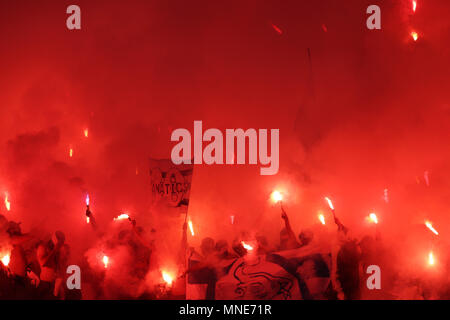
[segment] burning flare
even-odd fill
[[[86,217],[86,221],[88,225],[90,222],[90,218],[88,217]]]
[[[253,247],[252,246],[248,244],[243,241],[241,241],[242,246],[248,251],[252,251],[253,249]]]
[[[377,224],[378,224],[378,219],[376,214],[374,213],[370,213],[369,216],[369,220],[374,223]]]
[[[189,228],[192,236],[196,236],[195,235],[193,227],[193,224],[191,220],[189,220],[188,223]]]
[[[1,259],[2,264],[7,267],[9,265],[10,259],[10,254],[8,253],[4,255]]]
[[[166,282],[169,286],[172,285],[173,281],[173,277],[167,272],[166,271],[162,271],[162,275],[164,282]]]
[[[103,265],[104,263],[104,265],[105,270],[108,266],[109,262],[109,257],[105,255],[104,255],[102,259]]]
[[[90,204],[90,198],[88,193],[85,200],[86,204],[86,206],[89,206]]]
[[[129,215],[125,213],[122,214],[117,217],[113,219],[115,220],[113,221],[122,220],[129,219]]]
[[[323,214],[319,214],[318,217],[318,218],[323,225],[325,225],[325,218]]]
[[[417,32],[413,31],[410,33],[410,34],[414,41],[417,41],[419,36]]]
[[[329,206],[331,210],[334,210],[334,207],[332,201],[327,197],[325,197],[325,199],[328,203]]]
[[[428,264],[430,265],[434,265],[435,263],[435,259],[433,254],[434,253],[430,251],[428,255]]]
[[[74,149],[70,148],[69,153],[69,157],[73,157],[73,150]]]
[[[412,0],[412,9],[415,14],[417,7],[417,1],[416,0]]]
[[[84,130],[84,135],[87,139],[88,138],[89,132],[88,128],[87,128],[85,129]]]
[[[283,196],[282,195],[279,191],[276,190],[272,192],[271,197],[272,201],[275,203],[277,203],[283,200]]]
[[[11,205],[9,199],[8,194],[9,193],[5,192],[5,197],[4,201],[5,205],[7,211],[10,211],[11,207]]]
[[[432,231],[435,235],[439,235],[439,234],[435,228],[434,230],[434,228],[431,223],[432,222],[426,221],[425,224],[428,229]]]

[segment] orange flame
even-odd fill
[[[242,246],[248,251],[252,251],[253,249],[253,247],[252,246],[248,244],[243,241],[241,241]]]
[[[172,275],[171,275],[166,271],[162,271],[162,275],[164,282],[166,282],[169,286],[172,285],[173,281],[173,279]]]
[[[10,259],[10,254],[8,253],[4,255],[1,259],[2,264],[7,267],[9,265]]]
[[[325,218],[323,214],[319,214],[318,217],[318,218],[323,225],[325,225]]]
[[[271,197],[272,201],[275,203],[282,201],[283,197],[281,193],[278,191],[276,190],[272,192]]]
[[[189,228],[192,236],[196,236],[195,235],[193,227],[193,224],[191,220],[189,220],[188,223]]]
[[[428,229],[432,231],[435,235],[439,235],[439,234],[436,229],[432,226],[431,222],[427,221],[426,220],[425,224]]]
[[[113,219],[114,221],[121,220],[129,219],[129,215],[125,213],[122,214],[117,217]]]
[[[74,149],[70,148],[69,153],[69,157],[73,157],[73,150]]]
[[[410,33],[410,34],[414,41],[417,41],[419,36],[417,32],[413,31]]]
[[[84,135],[87,139],[88,138],[89,132],[88,128],[87,128],[85,129],[84,130]]]
[[[86,217],[86,221],[88,225],[90,222],[90,218],[88,217]]]
[[[10,211],[11,207],[11,205],[8,197],[8,193],[6,191],[5,193],[5,197],[4,201],[5,205],[7,211]]]
[[[378,224],[378,219],[376,214],[374,213],[370,213],[369,216],[369,220],[374,223],[377,224]]]
[[[332,201],[327,197],[325,197],[325,199],[327,202],[331,210],[334,210],[334,207]]]
[[[109,257],[105,255],[104,255],[102,259],[103,265],[104,263],[104,265],[105,270],[108,266],[109,262]]]

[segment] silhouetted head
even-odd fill
[[[302,246],[308,245],[313,239],[314,235],[312,231],[308,229],[306,229],[301,231],[298,237]]]
[[[209,237],[202,239],[201,247],[201,251],[204,256],[207,256],[213,253],[215,248],[215,243],[213,239]]]

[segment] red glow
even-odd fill
[[[5,197],[4,201],[6,210],[9,211],[10,211],[11,207],[11,205],[9,199],[8,194],[9,193],[5,192]]]
[[[252,251],[254,248],[250,245],[243,241],[241,241],[242,246],[248,251]]]
[[[129,219],[129,215],[125,213],[122,214],[117,217],[116,217],[113,219],[114,221],[123,220]]]
[[[193,224],[191,220],[189,220],[188,223],[189,228],[192,236],[196,236],[195,235],[193,227]]]
[[[439,235],[438,231],[432,226],[431,222],[427,221],[425,223],[426,227],[436,235]]]
[[[334,207],[332,201],[327,197],[325,197],[325,199],[327,202],[331,210],[334,210]]]
[[[104,265],[105,270],[107,267],[108,269],[109,261],[109,257],[105,255],[104,255],[102,259],[102,261]]]
[[[271,198],[274,203],[277,203],[283,200],[283,196],[282,196],[281,192],[280,192],[276,190],[273,193],[272,191]]]

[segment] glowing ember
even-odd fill
[[[1,261],[4,266],[8,266],[10,261],[10,254],[8,254],[4,255],[1,259]]]
[[[191,220],[189,220],[188,223],[189,228],[192,236],[193,236],[195,235],[193,227],[193,224]]]
[[[243,241],[241,241],[242,246],[248,251],[252,251],[253,249],[253,247],[252,246],[248,244]]]
[[[412,3],[412,8],[413,12],[416,12],[417,5],[417,1],[415,0],[413,0]]]
[[[89,132],[87,128],[85,129],[84,130],[84,135],[87,139],[88,138]]]
[[[10,211],[11,207],[11,205],[9,201],[8,195],[9,194],[5,192],[5,197],[4,201],[5,205],[7,211]]]
[[[378,224],[378,219],[376,214],[374,213],[370,213],[369,216],[369,220],[374,223],[377,224]]]
[[[410,34],[414,41],[417,41],[419,36],[417,32],[413,31],[410,33]]]
[[[434,253],[430,251],[428,257],[428,264],[430,265],[434,265],[435,263],[435,259],[433,254]]]
[[[428,229],[432,231],[435,235],[439,235],[439,234],[435,228],[434,230],[434,228],[431,223],[432,222],[426,221],[425,224]]]
[[[323,225],[325,225],[325,218],[323,214],[319,214],[318,217],[318,218]]]
[[[429,173],[430,172],[426,171],[424,173],[424,178],[426,185],[427,186],[429,186],[430,185],[429,180]]]
[[[276,203],[282,201],[283,197],[281,193],[278,191],[274,191],[273,193],[272,191],[271,198],[274,203]]]
[[[73,157],[73,150],[74,149],[70,148],[69,153],[69,157]]]
[[[169,285],[172,285],[173,281],[173,277],[167,272],[166,271],[162,271],[162,275],[164,282],[165,282]]]
[[[325,197],[325,199],[328,203],[329,206],[331,210],[334,210],[334,207],[332,201],[327,197]]]
[[[114,218],[114,221],[121,220],[129,219],[129,215],[124,213],[118,216],[119,217]]]
[[[109,257],[105,255],[104,255],[102,259],[103,265],[104,263],[104,265],[105,270],[108,266],[109,262]]]
[[[278,27],[276,25],[272,24],[273,29],[279,34],[281,35],[282,34],[282,30]]]

